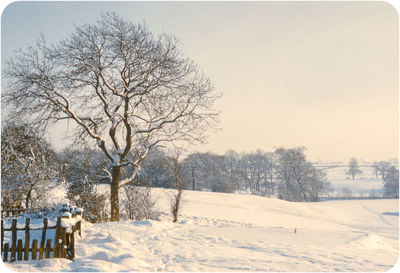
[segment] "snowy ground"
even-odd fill
[[[388,271],[398,260],[398,218],[399,213],[398,200],[362,200],[330,201],[315,203],[294,203],[271,198],[247,195],[185,191],[184,195],[185,201],[179,223],[172,223],[169,208],[171,191],[156,189],[155,194],[159,196],[158,208],[161,212],[160,220],[150,221],[134,221],[124,220],[120,222],[84,225],[84,238],[77,241],[77,256],[75,261],[60,259],[7,263],[8,267],[15,271],[197,271],[362,271]]]

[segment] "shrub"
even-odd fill
[[[94,223],[107,221],[108,217],[106,207],[106,203],[107,195],[100,193],[96,190],[95,186],[86,179],[82,180],[76,180],[68,185],[67,197],[71,204],[84,209],[83,218],[88,221]]]
[[[127,185],[124,188],[124,198],[121,202],[126,213],[128,218],[132,220],[137,220],[152,219],[156,217],[156,213],[154,207],[156,202],[155,198],[151,194],[151,187],[143,187]]]

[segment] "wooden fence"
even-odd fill
[[[30,209],[24,208],[13,208],[15,209],[11,209],[1,210],[1,214],[3,218],[5,218],[17,216],[24,213],[37,213],[41,212],[42,213],[49,212],[53,212],[57,209],[55,208],[28,208]],[[64,211],[71,211],[71,208],[69,207],[63,207]]]
[[[43,228],[30,228],[30,218],[26,218],[24,228],[17,228],[17,219],[12,219],[12,223],[10,228],[4,228],[4,220],[1,220],[1,247],[2,257],[4,262],[11,262],[25,260],[33,260],[47,258],[45,259],[54,258],[67,258],[73,260],[75,257],[75,233],[78,233],[81,238],[81,220],[78,220],[67,232],[67,228],[62,226],[62,217],[58,217],[56,226],[48,226],[48,218],[43,219]],[[42,230],[42,234],[40,244],[38,244],[37,239],[32,240],[32,244],[30,246],[30,230]],[[51,229],[55,229],[55,236],[52,244],[52,239],[46,239],[46,232]],[[11,232],[11,247],[8,242],[3,245],[5,232]],[[17,238],[17,231],[25,231],[25,241]]]

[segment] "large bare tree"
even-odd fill
[[[45,127],[49,124],[63,120],[73,120],[76,124],[75,139],[82,141],[94,140],[112,164],[108,172],[110,182],[111,221],[119,220],[119,208],[118,191],[121,186],[134,180],[140,169],[141,163],[152,148],[164,142],[183,140],[193,142],[204,140],[207,129],[214,127],[217,116],[213,106],[217,96],[208,78],[203,76],[197,65],[183,55],[174,36],[165,34],[154,36],[145,25],[131,23],[112,13],[108,13],[101,16],[96,23],[79,26],[65,39],[52,46],[47,45],[44,38],[39,39],[37,45],[17,52],[7,63],[4,73],[7,80],[7,87],[3,97],[3,106],[7,107],[14,117],[23,118],[33,124]],[[122,173],[122,169],[129,166],[132,170],[126,178]]]

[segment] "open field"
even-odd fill
[[[169,210],[171,190],[154,189],[154,194],[158,196],[158,209],[161,213],[158,220],[144,221],[125,220],[113,223],[87,224],[83,227],[85,236],[77,242],[76,260],[72,262],[64,259],[18,262],[6,265],[11,269],[17,271],[257,271],[388,271],[398,260],[398,200],[360,200],[330,201],[314,203],[299,203],[283,201],[277,199],[246,195],[185,191],[184,196],[184,205],[178,223],[172,223]]]

